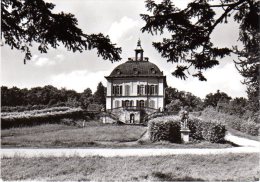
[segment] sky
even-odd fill
[[[103,60],[102,57],[98,57],[95,50],[87,51],[80,53],[75,53],[68,51],[62,46],[55,49],[50,48],[47,54],[42,54],[38,51],[36,46],[31,49],[32,53],[32,60],[28,61],[26,65],[23,64],[24,54],[19,51],[12,49],[7,45],[1,46],[1,85],[10,87],[15,86],[22,88],[29,88],[38,86],[51,85],[59,88],[63,87],[81,92],[86,88],[90,88],[94,92],[100,80],[106,87],[106,81],[104,77],[109,75],[116,66],[127,61],[128,57],[134,57],[134,50],[136,47],[138,39],[140,38],[144,52],[144,57],[149,57],[149,61],[156,64],[166,76],[168,85],[177,89],[193,93],[195,95],[203,98],[210,93],[214,93],[218,90],[226,93],[232,97],[246,97],[246,87],[241,82],[244,78],[238,73],[232,60],[236,59],[233,55],[222,59],[219,65],[204,72],[208,82],[200,82],[197,78],[191,77],[184,81],[174,77],[170,74],[174,70],[175,65],[171,63],[167,63],[153,47],[152,42],[162,40],[162,36],[155,36],[139,31],[145,23],[139,15],[147,13],[144,2],[140,0],[62,0],[45,0],[56,5],[53,11],[58,12],[63,11],[67,13],[73,13],[78,20],[78,25],[85,33],[102,33],[109,36],[112,41],[122,48],[121,61],[112,63],[108,60]],[[219,47],[228,47],[238,44],[238,25],[232,22],[215,29],[212,36],[213,43]],[[186,0],[175,0],[177,7],[184,8],[188,1]]]

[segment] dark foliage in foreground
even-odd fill
[[[85,50],[96,49],[98,56],[102,56],[104,59],[108,59],[111,61],[119,61],[120,59],[121,48],[116,47],[116,45],[111,43],[109,37],[105,36],[101,33],[97,34],[85,34],[78,26],[78,22],[72,13],[66,13],[62,12],[58,13],[52,13],[55,5],[51,3],[47,3],[42,0],[1,0],[1,37],[6,45],[8,45],[12,48],[25,52],[24,64],[31,59],[31,53],[30,48],[34,42],[38,44],[38,50],[42,53],[47,53],[49,47],[56,48],[61,44],[70,51],[77,52],[75,51],[81,52]]]

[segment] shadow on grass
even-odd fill
[[[152,177],[153,177],[161,181],[204,181],[203,179],[190,177],[191,176],[177,177],[173,177],[170,173],[154,172],[152,173]]]

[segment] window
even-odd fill
[[[119,76],[121,73],[122,72],[118,69],[117,68],[116,72]]]
[[[117,99],[115,102],[115,108],[116,108],[120,107],[120,103]]]
[[[150,85],[149,88],[149,94],[152,95],[157,95],[158,93],[158,85]]]
[[[154,100],[150,100],[149,105],[150,108],[155,108],[155,101]]]
[[[144,95],[147,93],[145,92],[146,90],[144,85],[138,85],[137,88],[137,94],[140,95]]]
[[[134,105],[134,101],[132,99],[130,102],[130,107],[133,107]]]
[[[140,107],[145,107],[145,103],[144,100],[140,100]]]
[[[129,85],[125,85],[125,96],[129,96],[130,94],[130,86]]]
[[[156,74],[156,72],[154,68],[151,68],[151,73]]]
[[[125,102],[125,107],[129,107],[130,106],[130,102],[131,101],[127,100]]]
[[[121,96],[122,94],[122,86],[118,85],[114,86],[113,85],[112,91],[113,95],[116,95]]]

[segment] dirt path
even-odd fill
[[[214,154],[238,153],[258,153],[260,152],[259,148],[253,147],[233,147],[235,148],[213,149],[1,149],[1,158],[6,157],[13,157],[17,156],[26,157],[68,157],[76,156],[85,157],[94,156],[113,157],[120,156],[118,157],[139,156],[155,156],[172,155],[195,154],[201,155]]]
[[[226,137],[225,135],[225,140],[233,143],[239,146],[248,147],[256,147],[260,148],[260,142],[257,141],[244,138],[232,135],[231,133],[227,132]]]

